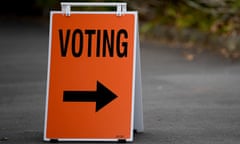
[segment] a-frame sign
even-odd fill
[[[130,12],[126,10],[126,3],[62,3],[62,11],[51,11],[50,20],[49,45],[48,76],[47,83],[45,121],[44,132],[44,141],[54,140],[63,141],[116,141],[120,140],[129,141],[133,141],[133,131],[143,132],[142,100],[141,83],[140,53],[139,46],[137,12],[133,11]],[[102,12],[71,11],[71,6],[116,6],[117,11],[111,12],[106,11]]]

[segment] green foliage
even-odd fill
[[[189,28],[194,28],[198,29],[202,31],[209,31],[211,26],[215,19],[214,17],[208,14],[202,12],[198,10],[192,8],[188,6],[183,3],[179,3],[178,5],[170,4],[169,6],[165,7],[163,14],[165,14],[157,17],[157,22],[158,20],[159,24],[166,24],[168,25],[177,27],[178,29]],[[156,22],[156,19],[153,21]]]
[[[155,25],[153,24],[155,23],[149,22],[144,24],[140,27],[140,32],[142,33],[146,33],[150,31],[150,30],[154,28]]]
[[[154,25],[165,25],[174,27],[178,29],[184,29],[189,28],[198,30],[204,32],[212,33],[221,35],[228,34],[234,31],[240,32],[240,25],[239,27],[240,19],[240,0],[227,0],[217,1],[195,0],[173,0],[169,1],[159,0],[161,2],[157,5],[153,5],[158,1],[153,1],[153,3],[144,2],[146,6],[150,5],[153,11],[155,11],[155,17],[146,21],[150,24],[144,25],[143,31],[147,31],[147,29],[153,28]]]
[[[232,9],[235,11],[239,11],[240,9],[240,1],[239,0],[235,0],[231,5]]]

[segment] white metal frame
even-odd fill
[[[93,6],[91,7],[95,6],[93,7],[105,6],[112,7],[116,6],[116,15],[119,16],[123,15],[127,10],[127,4],[125,3],[112,3],[114,2],[103,3],[91,2],[93,3],[88,2],[78,3],[74,3],[62,2],[61,4],[61,8],[62,12],[64,12],[66,16],[70,16],[71,12],[71,7],[75,6],[74,7],[78,6],[76,7],[83,6]]]

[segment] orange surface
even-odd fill
[[[132,126],[131,122],[133,113],[132,109],[133,93],[133,76],[134,60],[135,14],[126,14],[123,16],[116,16],[116,14],[75,14],[72,13],[70,17],[65,16],[59,13],[53,13],[52,18],[50,50],[51,48],[50,64],[48,84],[48,100],[47,117],[45,127],[45,134],[47,139],[130,139],[132,134]],[[106,57],[101,56],[97,57],[95,53],[96,53],[97,40],[96,35],[92,35],[92,54],[89,58],[87,55],[88,45],[88,38],[84,37],[83,49],[81,57],[74,57],[72,54],[72,34],[75,29],[79,29],[84,30],[88,29],[105,30],[116,32],[121,29],[125,29],[128,34],[128,38],[124,38],[121,34],[121,41],[128,42],[127,57],[117,57],[115,46],[114,47],[114,55],[112,58],[106,51]],[[95,109],[96,102],[63,102],[63,90],[69,90],[92,91],[96,90],[96,84],[98,80],[118,96],[112,101],[96,113]],[[69,45],[66,57],[61,56],[59,29],[63,30],[64,44],[65,42],[66,30],[70,28],[71,32],[69,39]],[[80,43],[77,36],[75,46],[79,47]]]

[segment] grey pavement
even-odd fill
[[[140,144],[235,144],[240,143],[240,62],[233,63],[212,53],[202,53],[197,55],[195,60],[189,62],[182,56],[183,50],[177,47],[172,47],[155,42],[147,41],[141,41],[142,90],[143,94],[143,109],[145,130],[144,133],[136,134],[135,139],[133,143]],[[48,46],[48,24],[31,23],[14,21],[9,23],[5,22],[0,22],[0,104],[0,144],[18,144],[48,143],[43,141],[45,101],[47,70]]]

